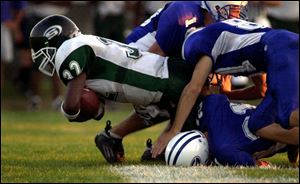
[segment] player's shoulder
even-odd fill
[[[95,41],[97,37],[93,35],[80,35],[78,36],[67,40],[58,48],[57,53],[58,55],[62,54],[63,56],[65,53],[69,53],[75,50],[80,47],[85,45],[87,46],[92,45],[94,41]]]
[[[173,1],[166,5],[165,9],[161,12],[163,16],[165,14],[166,14],[171,17],[168,18],[173,18],[182,17],[182,19],[186,19],[188,17],[197,17],[197,20],[195,21],[200,21],[204,18],[203,17],[202,11],[200,11],[201,6],[197,2],[193,1]],[[169,15],[173,14],[173,16],[171,16]]]
[[[199,7],[197,8],[201,7],[199,3],[195,1],[174,1],[172,2],[171,2],[167,4],[168,6],[168,8],[174,8],[181,9],[187,7]]]
[[[97,36],[89,35],[80,35],[78,36],[65,41],[57,50],[56,57],[55,59],[56,65],[60,65],[64,60],[77,50],[83,47],[92,47],[92,46],[97,38],[95,37]]]

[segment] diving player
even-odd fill
[[[182,49],[182,53],[185,60],[195,66],[193,76],[190,82],[186,86],[183,91],[177,108],[175,120],[171,129],[160,136],[153,148],[152,156],[155,157],[163,151],[168,141],[179,132],[196,100],[208,76],[211,72],[219,74],[224,74],[243,75],[247,76],[261,72],[267,72],[267,90],[266,95],[249,120],[250,123],[256,119],[265,119],[267,109],[271,107],[275,104],[277,108],[277,115],[276,122],[285,128],[295,127],[299,127],[299,50],[299,35],[285,30],[276,30],[260,26],[254,23],[238,19],[230,19],[222,22],[213,24],[204,28],[200,28],[189,35],[186,39]],[[272,140],[272,135],[265,134],[261,137]]]
[[[86,117],[81,113],[79,100],[84,87],[89,88],[100,95],[102,99],[116,101],[124,103],[130,103],[134,105],[135,111],[134,119],[130,119],[131,122],[135,120],[140,123],[135,126],[129,125],[125,127],[126,133],[131,133],[135,131],[136,126],[140,129],[148,127],[153,124],[159,123],[169,119],[171,114],[175,114],[176,106],[182,90],[191,78],[193,67],[183,61],[160,56],[149,52],[141,52],[136,48],[108,39],[91,35],[86,35],[82,34],[74,22],[65,16],[57,15],[53,15],[45,18],[35,25],[30,34],[30,43],[34,65],[43,73],[49,76],[53,76],[56,72],[60,79],[67,87],[64,101],[61,107],[62,112],[67,119],[72,122],[81,122],[89,120],[91,117]],[[123,136],[119,137],[112,132],[105,131],[96,136],[95,140],[97,147],[102,150],[111,150],[112,153],[102,152],[107,161],[112,163],[124,160],[124,151],[122,143]],[[102,118],[104,111],[102,104],[99,113],[93,118],[99,120]]]

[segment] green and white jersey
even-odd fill
[[[107,99],[120,102],[131,103],[137,105],[147,105],[152,103],[156,103],[160,101],[164,92],[168,86],[169,75],[168,66],[168,58],[146,52],[141,52],[136,48],[108,39],[91,35],[81,35],[66,41],[58,48],[55,60],[55,65],[57,73],[65,85],[84,71],[87,75],[86,86],[96,92],[97,92]]]

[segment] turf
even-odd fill
[[[104,128],[106,120],[111,120],[113,125],[119,122],[130,113],[130,108],[125,108],[107,112],[102,121],[91,121],[84,123],[69,123],[60,113],[49,110],[45,110],[38,112],[15,111],[9,110],[1,110],[1,183],[36,182],[42,183],[49,182],[77,182],[82,183],[105,182],[111,183],[116,182],[224,182],[299,182],[299,169],[290,167],[287,159],[286,154],[280,154],[266,160],[270,160],[273,166],[269,169],[253,168],[202,167],[195,168],[166,167],[164,163],[158,164],[141,164],[139,160],[145,148],[145,142],[148,137],[155,139],[166,124],[164,123],[130,135],[124,139],[124,144],[126,155],[126,164],[113,166],[106,163],[102,156],[94,144],[94,138],[97,133]]]

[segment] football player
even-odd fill
[[[167,4],[156,12],[148,19],[139,26],[134,29],[126,39],[125,43],[138,48],[143,51],[146,51],[158,54],[162,56],[176,57],[181,58],[181,50],[184,39],[188,32],[198,27],[206,26],[212,23],[220,21],[223,18],[219,16],[218,12],[221,11],[228,14],[228,18],[246,18],[246,9],[247,1],[175,1]],[[254,81],[255,85],[245,89],[241,89],[237,91],[231,91],[231,80],[223,80],[221,85],[220,92],[227,95],[232,99],[243,99],[241,100],[263,98],[265,90],[260,86],[264,86],[265,82],[259,76],[255,76],[251,79]],[[111,132],[113,132],[120,137],[124,137],[129,133],[133,131],[139,130],[141,123],[139,122],[144,120],[138,118],[134,112],[133,114],[116,126],[111,129]],[[220,7],[217,10],[216,7]]]
[[[189,113],[195,103],[196,99],[201,91],[206,79],[211,72],[219,74],[249,75],[261,72],[266,72],[267,76],[267,90],[266,95],[248,122],[254,121],[258,117],[263,120],[266,115],[267,109],[271,107],[275,104],[277,108],[277,116],[276,121],[284,128],[299,127],[299,55],[299,35],[285,30],[275,30],[270,28],[266,28],[257,24],[239,19],[231,19],[210,25],[205,28],[200,28],[189,35],[185,40],[182,50],[183,56],[187,62],[195,65],[193,76],[190,82],[186,86],[183,91],[177,108],[175,120],[171,129],[160,136],[153,148],[153,158],[163,151],[168,141],[179,132]],[[261,137],[272,140],[272,135],[265,134]]]
[[[155,53],[163,56],[176,57],[182,58],[181,50],[184,39],[188,32],[195,28],[209,25],[210,24],[222,20],[218,15],[217,11],[226,11],[230,15],[229,18],[239,18],[246,19],[246,9],[247,1],[175,1],[167,4],[139,26],[134,29],[126,39],[125,43],[135,46],[144,51]],[[226,89],[220,88],[220,92],[227,95],[232,99],[240,99],[244,100],[262,98],[265,92],[263,86],[265,82],[261,76],[253,76],[251,78],[256,85],[246,89],[239,89],[238,92],[229,90],[229,88]],[[232,85],[231,80],[222,80],[222,86],[227,86],[227,87]],[[242,82],[245,87],[248,82]],[[219,6],[219,9],[214,8]],[[214,83],[219,84],[220,82],[216,82]]]
[[[131,34],[126,39],[125,43],[138,48],[143,51],[146,51],[158,54],[162,56],[167,56],[181,58],[181,49],[184,38],[189,29],[196,27],[199,27],[210,24],[218,20],[217,12],[214,9],[210,10],[210,7],[219,5],[223,9],[228,9],[230,18],[237,17],[245,17],[245,7],[248,1],[219,1],[217,5],[212,1],[200,1],[198,2],[169,2],[164,8],[160,9],[147,20],[139,26],[133,30]],[[133,132],[145,128],[144,119],[140,117],[137,113],[133,112],[130,116],[115,126],[110,131],[110,135],[120,139]],[[152,111],[149,107],[148,108],[140,111]],[[246,94],[245,96],[250,96]]]
[[[96,117],[86,117],[80,110],[80,105],[79,100],[84,87],[89,88],[100,95],[105,100],[111,100],[126,103],[130,103],[134,105],[135,110],[134,114],[125,120],[134,123],[125,127],[121,125],[116,127],[115,132],[104,131],[96,136],[95,141],[97,146],[102,152],[107,161],[112,163],[124,160],[124,152],[122,142],[124,135],[149,126],[153,124],[162,122],[170,118],[170,113],[175,114],[176,106],[182,90],[186,84],[190,81],[192,74],[193,66],[180,60],[164,57],[148,52],[141,52],[136,48],[108,39],[91,35],[86,35],[82,34],[74,22],[65,16],[57,15],[53,15],[45,18],[35,25],[30,34],[30,43],[34,65],[43,73],[49,76],[53,76],[54,72],[56,71],[60,79],[67,87],[64,101],[62,104],[61,109],[65,117],[72,122],[81,122],[86,121],[92,118],[100,120],[104,112],[102,104]],[[118,135],[118,129],[123,131]]]
[[[209,145],[209,150],[212,161],[218,165],[241,166],[251,166],[260,165],[261,161],[258,159],[269,157],[279,152],[287,151],[287,147],[286,143],[295,145],[299,145],[299,128],[295,127],[291,129],[284,129],[279,124],[275,123],[277,114],[276,102],[272,100],[272,106],[266,110],[265,115],[262,119],[257,119],[258,117],[253,121],[250,120],[255,112],[255,106],[239,103],[231,103],[225,95],[215,95],[206,96],[200,104],[198,111],[197,123],[201,132],[207,132],[207,137]],[[281,143],[262,138],[264,134],[269,134],[276,131],[277,138]],[[265,122],[269,122],[269,124],[265,124]]]

